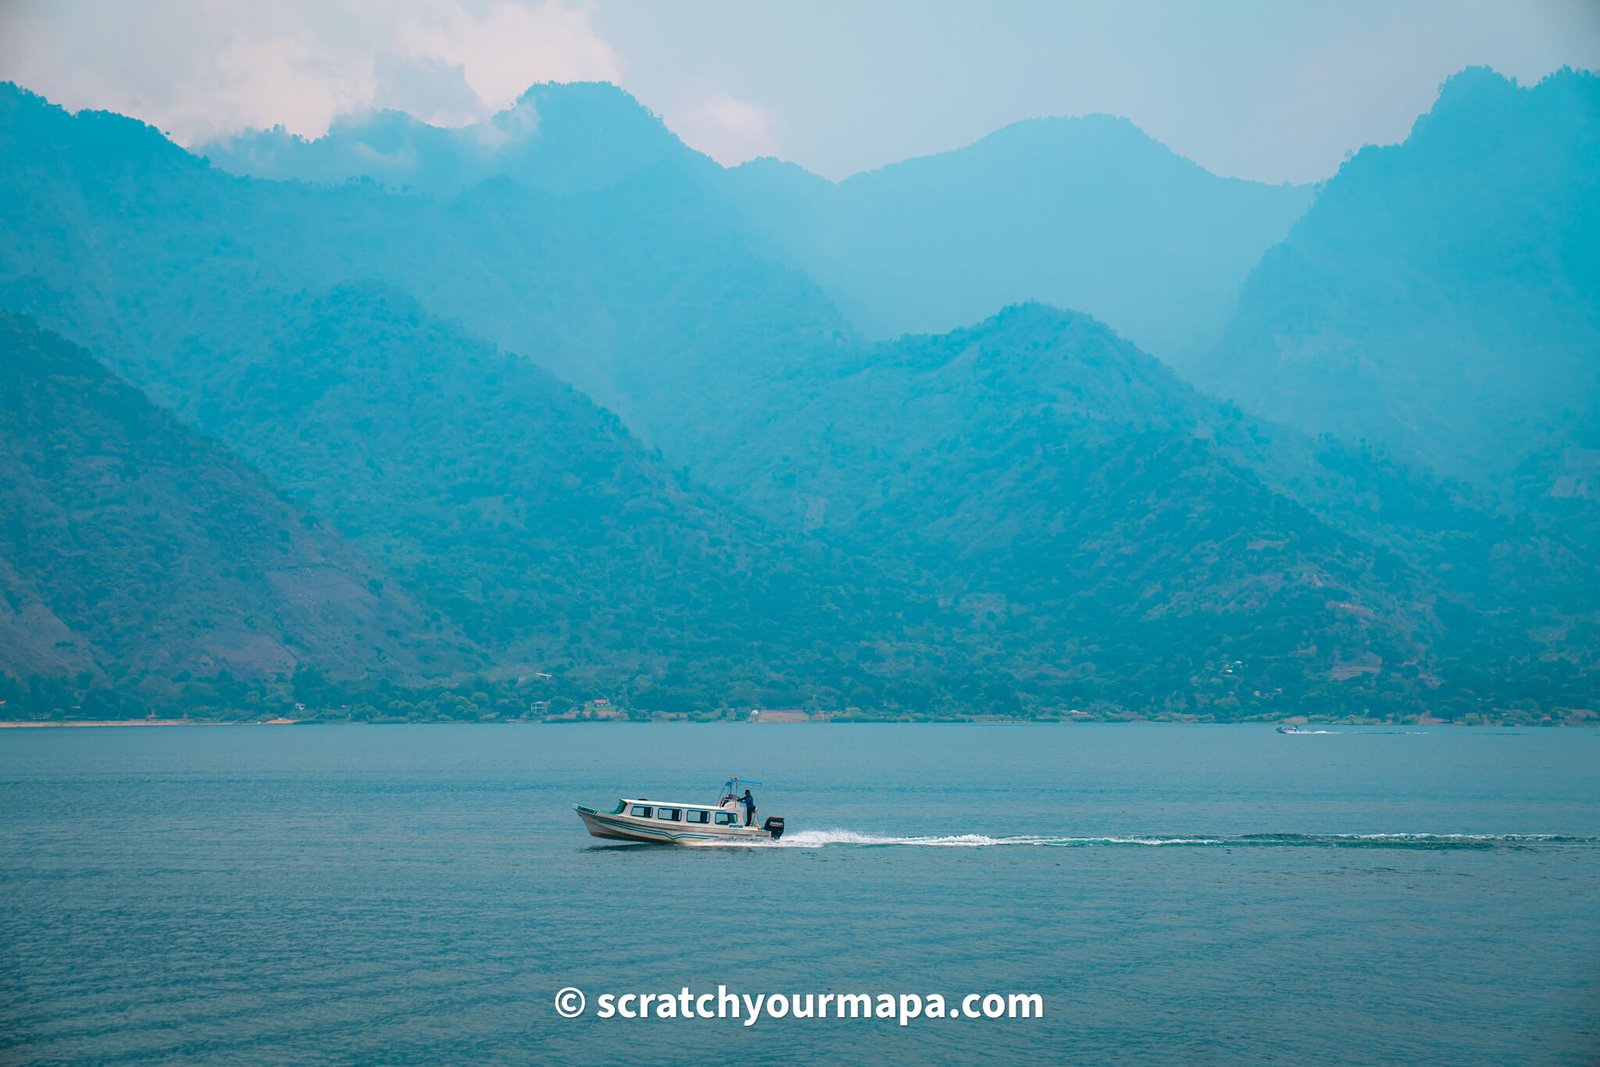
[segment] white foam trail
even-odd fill
[[[778,847],[819,848],[831,845],[856,845],[883,846],[900,845],[934,847],[984,847],[1012,844],[1039,844],[1043,839],[1027,837],[998,838],[974,834],[931,836],[890,836],[866,834],[840,829],[800,831],[785,836],[773,844]]]
[[[1199,845],[1224,843],[1218,838],[1186,837],[1159,838],[1153,837],[1080,837],[1012,836],[997,837],[975,834],[908,836],[875,835],[840,829],[792,832],[776,842],[761,843],[761,847],[820,848],[832,845],[942,847],[968,848],[1013,846],[1062,847],[1103,844],[1148,845]]]
[[[1509,833],[1505,834],[1425,833],[1377,833],[1373,834],[1328,834],[1319,836],[1336,840],[1390,840],[1403,841],[1407,840],[1447,842],[1456,841],[1524,842],[1543,841],[1569,841],[1592,842],[1592,838],[1574,838],[1553,834],[1527,834]]]
[[[1561,843],[1600,846],[1600,838],[1541,834],[1387,833],[1353,834],[1328,833],[1308,834],[1282,833],[1206,836],[1113,836],[1079,837],[1026,835],[998,837],[978,834],[901,836],[872,834],[837,828],[790,832],[778,841],[726,842],[728,846],[766,848],[817,849],[833,846],[971,848],[1016,846],[1033,847],[1156,846],[1291,847],[1332,847],[1366,845],[1465,847],[1504,844]]]

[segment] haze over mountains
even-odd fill
[[[685,146],[632,98],[610,85],[534,86],[511,108],[469,128],[441,129],[392,111],[342,120],[312,142],[276,130],[242,134],[197,148],[226,171],[260,177],[328,182],[362,178],[448,197],[494,177],[543,192],[595,192],[639,179],[701,183],[737,207],[763,252],[814,277],[860,332],[873,338],[954,329],[1012,303],[1034,300],[1090,311],[1145,347],[1165,356],[1219,335],[1244,276],[1311,203],[1313,189],[1218,178],[1159,144],[1125,120],[1104,116],[1019,122],[965,148],[864,173],[836,184],[779,160],[763,159],[727,171]]]
[[[639,714],[768,703],[854,714],[1337,714],[1556,717],[1592,707],[1600,644],[1600,562],[1593,511],[1600,331],[1597,78],[1565,71],[1530,89],[1475,70],[1452,79],[1406,144],[1363,151],[1318,190],[1221,180],[1109,117],[1018,123],[968,148],[832,183],[772,160],[727,170],[683,146],[655,117],[610,85],[536,86],[509,111],[467,130],[441,130],[394,113],[342,121],[315,143],[272,131],[205,146],[211,164],[122,116],[67,113],[13,86],[0,89],[0,299],[10,317],[0,357],[29,373],[6,396],[7,493],[29,501],[0,551],[8,627],[55,618],[0,660],[16,704],[49,715],[92,690],[137,707],[205,696],[221,713],[270,712],[292,697],[335,706],[399,687],[474,690],[473,712],[525,713],[528,696],[604,695]],[[167,480],[138,497],[164,517],[128,527],[105,462]],[[227,538],[174,488],[186,481],[235,487]],[[193,637],[211,617],[270,621],[271,641]],[[214,686],[219,669],[262,679],[247,696]],[[322,575],[322,600],[278,575]],[[129,601],[142,604],[141,640],[129,633]],[[52,397],[47,419],[24,398]]]
[[[858,327],[874,338],[954,330],[1009,304],[1034,300],[1090,312],[1148,350],[1167,357],[1184,354],[1220,335],[1240,284],[1264,251],[1282,238],[1312,200],[1313,189],[1219,178],[1154,141],[1126,120],[1099,115],[1073,119],[1042,119],[1013,124],[965,148],[860,174],[835,185],[788,165],[765,159],[732,170],[733,193],[759,231],[769,234],[779,255],[815,276]]]

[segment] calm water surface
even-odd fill
[[[1263,727],[596,725],[0,730],[0,1058],[8,1062],[710,1063],[1047,1061],[1073,1063],[1596,1063],[1600,1043],[1600,731],[1376,730],[1284,738]],[[1040,992],[1043,1020],[869,1021],[598,1020],[592,1013],[599,992],[714,991],[719,983],[741,992]],[[707,801],[730,772],[762,779],[761,812],[788,818],[782,847],[698,849],[606,845],[584,835],[569,803],[610,804],[622,793]],[[591,1013],[565,1021],[551,1003],[564,985],[587,991]]]

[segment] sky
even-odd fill
[[[1154,137],[1216,173],[1271,182],[1321,180],[1363,144],[1401,141],[1451,72],[1483,64],[1528,84],[1563,66],[1600,70],[1600,0],[1342,0],[1338,2],[1140,0],[1079,2],[907,0],[712,0],[673,4],[657,0],[275,0],[0,0],[0,74],[71,109],[102,108],[140,117],[187,145],[240,130],[278,125],[313,138],[338,115],[388,106],[444,126],[465,124],[501,110],[536,81],[606,80],[628,89],[686,142],[726,164],[773,154],[834,179],[909,157],[953,149],[1021,118],[1105,113],[1126,116]]]

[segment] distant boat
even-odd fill
[[[1293,724],[1285,724],[1277,726],[1276,731],[1281,734],[1308,734],[1313,731],[1304,730]]]
[[[709,845],[739,842],[777,841],[784,833],[784,819],[770,816],[760,826],[750,824],[739,789],[760,783],[742,781],[735,776],[724,783],[719,801],[715,805],[653,801],[644,797],[620,799],[614,808],[606,812],[578,804],[572,805],[591,835],[598,838],[633,842],[690,845]]]

